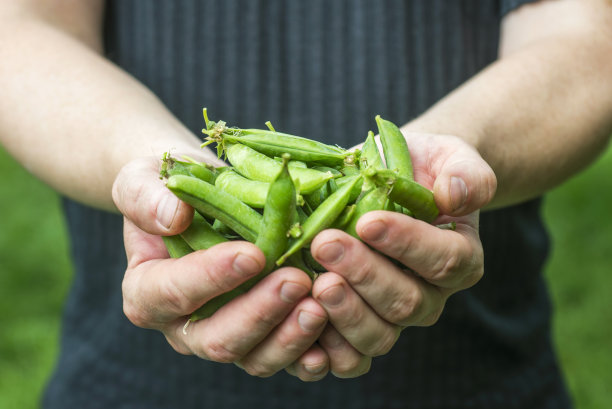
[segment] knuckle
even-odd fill
[[[354,270],[350,273],[349,281],[353,286],[358,287],[367,287],[375,280],[375,276],[373,266],[368,262],[357,263],[357,264]]]
[[[405,293],[402,297],[395,298],[388,308],[386,315],[389,322],[400,325],[409,325],[409,323],[413,322],[422,310],[424,302],[424,294],[420,289],[415,288],[410,291]]]
[[[149,313],[142,308],[129,301],[124,299],[123,306],[123,310],[124,314],[128,319],[131,323],[138,327],[145,328],[149,328],[151,325],[151,317]]]
[[[435,310],[424,318],[420,324],[420,326],[422,326],[427,327],[432,326],[437,323],[442,314],[443,308],[444,307],[442,307]]]
[[[192,355],[192,353],[185,345],[174,340],[169,334],[165,333],[164,333],[166,340],[171,347],[177,352],[180,354],[185,355]]]
[[[347,316],[343,317],[344,322],[341,324],[339,326],[345,329],[359,329],[364,321],[365,315],[365,310],[362,308],[354,308],[347,312]]]
[[[452,251],[451,252],[448,257],[444,257],[440,259],[440,263],[433,268],[431,275],[431,281],[437,282],[447,280],[451,276],[452,272],[456,270],[460,265],[460,259],[456,252]]]
[[[390,351],[397,340],[399,335],[399,330],[396,331],[390,330],[385,332],[382,336],[377,337],[372,344],[367,347],[363,352],[366,356],[374,357],[384,355]]]
[[[221,338],[213,338],[194,351],[195,354],[201,358],[222,363],[231,363],[237,361],[241,356],[238,352],[234,350],[232,346],[227,344]]]
[[[405,263],[412,258],[412,249],[416,247],[415,238],[412,234],[404,234],[401,238],[397,237],[393,237],[389,244],[389,250],[384,252],[396,259]]]
[[[242,367],[249,375],[258,377],[262,378],[266,378],[271,376],[275,374],[275,373],[279,371],[261,362],[253,361],[249,361],[247,362],[241,362]]]
[[[297,337],[295,333],[291,333],[280,331],[276,335],[276,342],[281,350],[283,350],[285,355],[294,356],[299,356],[304,349],[302,345],[306,339],[301,339]]]
[[[336,377],[341,378],[351,378],[360,376],[365,374],[370,371],[371,363],[371,358],[363,356],[358,359],[348,359],[337,362],[332,368],[332,372]]]
[[[129,279],[130,275],[128,271],[122,283],[123,305],[123,313],[131,323],[138,327],[145,328],[151,328],[152,326],[153,317],[151,312],[143,307],[141,303],[135,302],[132,289],[133,287],[133,279]]]
[[[162,297],[170,311],[176,314],[181,315],[191,312],[198,308],[199,304],[189,298],[188,296],[172,278],[172,275],[167,285],[163,287],[162,291],[163,291]]]
[[[262,328],[274,328],[278,323],[278,314],[284,312],[277,310],[269,310],[260,306],[258,306],[251,309],[251,313],[253,316],[253,321],[258,323],[258,326]]]
[[[472,269],[469,273],[465,274],[460,284],[462,289],[465,289],[471,287],[477,283],[483,277],[484,273],[484,269],[481,265],[480,267]]]

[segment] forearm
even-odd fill
[[[449,95],[420,117],[405,126],[404,130],[453,134],[462,137],[475,147],[495,171],[498,181],[497,193],[490,206],[496,207],[514,203],[536,196],[566,179],[588,164],[605,147],[612,129],[612,35],[599,27],[594,18],[595,24],[571,24],[565,29],[539,36],[535,41],[521,41],[520,46],[503,49],[499,60]]]
[[[99,42],[92,41],[88,44],[36,16],[23,15],[19,18],[4,19],[0,25],[0,88],[3,94],[0,100],[0,139],[7,150],[21,162],[27,169],[60,192],[85,203],[108,209],[114,208],[111,197],[111,186],[118,171],[128,161],[138,156],[158,155],[170,149],[179,152],[200,152],[198,139],[179,122],[148,89],[101,56]],[[214,154],[201,152],[211,161],[216,161]]]

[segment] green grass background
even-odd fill
[[[0,408],[36,409],[45,382],[52,370],[57,351],[61,306],[69,287],[72,274],[65,227],[60,211],[58,196],[49,188],[34,178],[0,149],[0,309]],[[554,336],[569,386],[579,409],[608,409],[612,402],[612,310],[609,293],[612,288],[612,176],[612,149],[609,150],[591,167],[549,194],[546,202],[544,215],[548,222],[553,239],[553,252],[547,271],[555,306]]]

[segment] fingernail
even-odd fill
[[[336,241],[331,241],[333,242],[326,243],[321,246],[319,246],[316,252],[316,257],[319,261],[330,264],[334,264],[338,262],[342,259],[344,253],[344,249],[343,245]]]
[[[298,318],[298,323],[302,329],[306,332],[313,332],[321,328],[325,323],[325,318],[315,314],[305,311],[300,311]]]
[[[363,227],[359,233],[361,238],[370,242],[376,242],[381,241],[385,239],[387,234],[387,224],[380,220],[376,220],[367,224]]]
[[[318,300],[324,304],[329,307],[335,307],[341,304],[345,297],[345,293],[344,289],[340,283],[329,288],[324,291],[319,295]]]
[[[175,196],[170,194],[166,194],[161,200],[158,204],[156,213],[156,217],[158,221],[161,225],[167,229],[170,228],[175,218],[179,204],[179,200]]]
[[[303,365],[304,370],[309,373],[315,375],[322,373],[327,367],[327,363],[319,363],[321,364],[309,365]]]
[[[236,272],[242,275],[249,276],[253,275],[255,273],[260,271],[262,267],[254,258],[240,252],[236,254],[232,267]]]
[[[290,282],[285,282],[282,286],[280,292],[280,296],[283,301],[289,303],[294,303],[301,299],[308,293],[309,289],[302,285],[296,283]]]
[[[450,198],[451,206],[453,210],[457,210],[461,208],[466,202],[468,193],[467,186],[462,178],[458,177],[452,176],[450,180]]]

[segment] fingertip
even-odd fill
[[[156,220],[157,226],[160,230],[160,233],[171,234],[176,234],[185,230],[191,222],[193,217],[193,208],[180,200],[176,196],[170,192],[168,192],[163,194],[158,203],[156,209]]]
[[[441,214],[456,216],[462,216],[473,212],[483,207],[491,201],[495,193],[496,187],[496,179],[495,175],[489,166],[483,160],[482,163],[474,164],[463,164],[462,168],[458,170],[450,169],[436,179],[433,189],[434,194],[434,198]]]

